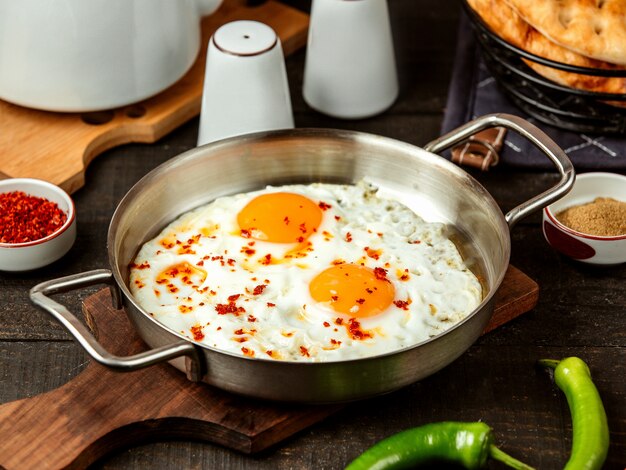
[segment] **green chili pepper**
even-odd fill
[[[569,470],[583,469],[588,470],[600,469],[605,461],[608,452],[609,442],[609,432],[606,414],[599,393],[592,381],[589,369],[585,362],[576,357],[570,357],[560,361],[547,359],[539,360],[540,365],[554,369],[554,376],[556,384],[564,393],[567,399],[572,419],[573,435],[571,455],[564,469]]]
[[[493,436],[491,428],[487,424],[480,422],[442,422],[428,424],[401,432],[384,439],[367,450],[347,466],[345,470],[361,470],[406,469],[424,463],[442,461],[459,464],[468,469],[484,468],[489,457],[502,462],[513,468],[523,470],[532,470],[532,468],[499,450],[493,443]]]

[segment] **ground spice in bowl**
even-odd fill
[[[557,220],[564,225],[576,231],[590,235],[603,236],[615,236],[626,235],[626,202],[606,197],[598,197],[591,202],[566,209],[556,214]]]
[[[21,191],[0,193],[0,243],[16,244],[30,242],[44,238],[52,234],[62,227],[67,219],[67,215],[56,203],[44,198],[29,195]]]

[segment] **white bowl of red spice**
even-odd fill
[[[626,262],[626,176],[614,173],[595,172],[577,175],[574,187],[565,197],[545,208],[543,212],[543,233],[549,243],[558,251],[576,260],[592,264],[617,264]]]
[[[26,178],[15,178],[0,181],[0,271],[24,271],[39,268],[49,264],[65,255],[72,246],[76,237],[76,221],[74,204],[69,195],[59,187],[42,180]]]

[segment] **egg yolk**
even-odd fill
[[[360,265],[352,264],[342,264],[328,268],[317,275],[309,285],[310,294],[317,302],[328,302],[335,311],[353,317],[362,318],[377,315],[389,307],[393,301],[395,293],[393,285],[386,279],[376,275],[374,270]]]
[[[237,215],[237,219],[242,235],[260,240],[278,243],[301,243],[317,230],[322,220],[322,211],[316,203],[304,196],[298,194],[282,192],[259,195],[250,201]]]

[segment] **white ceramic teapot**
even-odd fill
[[[200,17],[213,13],[223,0],[0,0],[0,99],[23,106],[52,111],[78,112],[109,109],[140,101],[160,92],[181,78],[194,62],[200,48]]]

